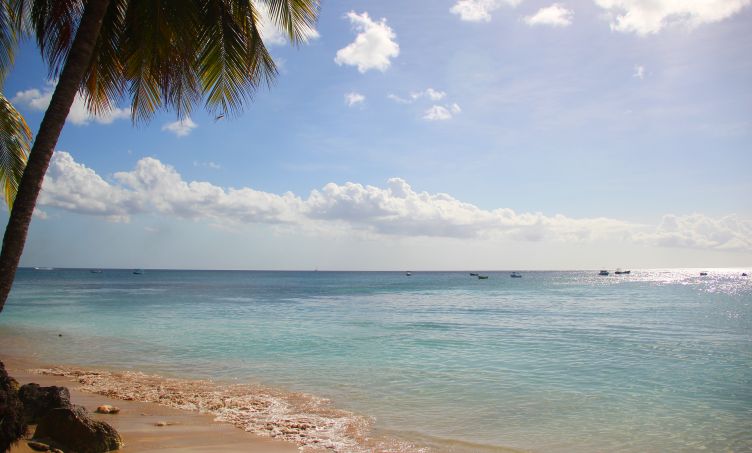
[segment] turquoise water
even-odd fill
[[[464,273],[405,273],[160,271],[148,270],[141,276],[125,270],[106,270],[98,275],[85,270],[22,271],[18,273],[12,296],[0,317],[0,340],[15,353],[31,354],[47,362],[134,369],[182,377],[261,382],[292,391],[302,391],[331,398],[336,406],[375,418],[375,432],[417,441],[441,450],[478,450],[483,446],[542,451],[752,451],[752,280],[741,276],[742,270],[711,270],[706,278],[696,270],[635,270],[631,276],[598,277],[595,272],[525,272],[520,280],[492,271],[488,280],[477,280]]]

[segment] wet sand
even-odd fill
[[[40,368],[40,364],[16,357],[10,357],[3,355],[0,359],[4,362],[9,374],[18,380],[20,384],[35,382],[43,386],[57,385],[69,387],[72,403],[84,406],[90,411],[93,418],[105,421],[113,426],[120,434],[125,444],[124,451],[133,452],[222,452],[226,453],[255,452],[286,453],[298,452],[298,447],[293,443],[259,436],[239,429],[229,424],[215,422],[213,415],[171,408],[159,404],[120,400],[77,390],[79,383],[67,377],[29,373],[30,369]],[[98,414],[94,413],[96,406],[108,404],[121,408],[120,413],[112,415]],[[11,453],[29,453],[34,451],[22,440],[11,449]],[[168,426],[156,426],[160,422],[166,422]]]

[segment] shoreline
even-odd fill
[[[334,407],[325,399],[302,393],[285,392],[258,384],[230,384],[204,380],[184,379],[102,367],[96,368],[65,365],[51,365],[24,357],[4,354],[0,357],[8,371],[21,385],[32,382],[45,386],[64,386],[70,390],[72,402],[87,408],[93,418],[108,422],[119,432],[129,452],[169,451],[179,453],[198,451],[236,452],[261,451],[273,453],[313,452],[389,452],[422,453],[435,450],[395,438],[373,437],[372,420]],[[94,409],[103,403],[120,407],[120,413],[115,415],[95,414]],[[11,449],[11,453],[28,453],[32,451],[24,439]]]
[[[167,451],[175,453],[184,453],[206,451],[214,451],[226,453],[238,453],[250,451],[267,451],[271,453],[291,453],[299,451],[298,446],[292,442],[265,437],[238,429],[230,424],[217,422],[211,414],[173,408],[155,403],[125,400],[113,397],[81,390],[78,382],[69,377],[47,374],[38,374],[30,371],[39,368],[42,364],[25,358],[4,354],[0,358],[5,364],[8,371],[21,385],[32,382],[45,386],[57,385],[67,387],[71,395],[71,402],[88,408],[91,418],[108,422],[120,433],[128,452],[149,453],[159,451]],[[120,413],[114,415],[96,414],[93,409],[102,404],[109,404],[121,408]],[[30,453],[34,451],[27,444],[23,438],[11,448],[10,453]],[[156,426],[163,421],[168,426]]]

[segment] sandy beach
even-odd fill
[[[277,453],[297,452],[299,448],[294,443],[258,436],[224,423],[215,422],[212,415],[177,409],[153,403],[147,403],[117,399],[78,390],[78,383],[67,377],[33,373],[28,371],[44,366],[22,358],[3,355],[0,359],[4,362],[9,373],[22,384],[35,382],[43,386],[64,386],[70,389],[72,403],[84,406],[90,411],[93,418],[105,421],[113,426],[120,434],[128,452],[204,452],[208,451],[229,453],[254,451]],[[113,415],[98,414],[94,413],[95,408],[103,403],[120,407],[120,413]],[[11,453],[27,453],[35,451],[28,447],[25,441],[21,441],[11,449]],[[168,426],[156,426],[164,421]]]

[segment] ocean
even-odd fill
[[[136,276],[131,270],[19,269],[11,296],[0,318],[0,354],[23,355],[45,363],[143,372],[193,382],[200,379],[223,384],[263,385],[269,395],[301,394],[328,407],[307,404],[308,421],[351,415],[361,430],[341,429],[327,433],[335,451],[390,449],[448,451],[492,451],[581,452],[752,451],[752,278],[741,277],[742,269],[710,269],[703,278],[696,269],[633,270],[630,275],[600,277],[596,271],[522,272],[523,278],[509,278],[509,272],[486,272],[490,279],[480,280],[464,272],[304,272],[147,270]],[[250,429],[264,424],[257,413]]]

